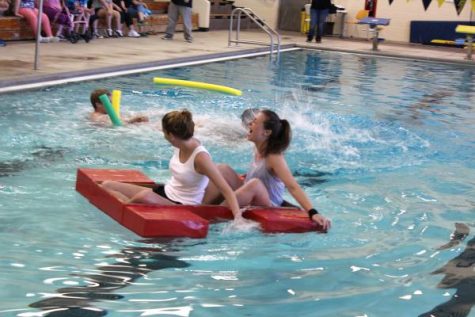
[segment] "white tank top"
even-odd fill
[[[209,182],[209,180],[207,176],[197,173],[194,167],[194,163],[196,155],[202,152],[209,154],[207,150],[202,145],[196,147],[186,162],[181,163],[179,159],[179,149],[175,149],[174,153],[170,161],[169,166],[172,176],[170,181],[165,186],[164,190],[168,198],[174,201],[179,202],[185,205],[194,205],[201,204],[204,196],[205,190]]]

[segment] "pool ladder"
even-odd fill
[[[280,50],[281,42],[280,34],[268,25],[265,21],[261,19],[249,8],[242,7],[238,7],[233,10],[230,17],[230,24],[228,36],[228,46],[231,46],[235,42],[236,46],[240,43],[248,44],[263,45],[270,47],[270,54],[271,60],[275,52],[278,58],[280,54]],[[266,33],[268,34],[271,43],[265,42],[246,40],[240,40],[241,16],[244,14],[257,25]],[[235,40],[232,39],[234,23],[234,17],[237,16],[236,28],[235,33]]]

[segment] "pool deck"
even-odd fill
[[[72,81],[72,78],[88,79],[100,73],[104,77],[116,72],[116,74],[145,68],[152,69],[169,65],[185,63],[199,63],[205,60],[212,60],[232,58],[238,55],[262,53],[268,52],[268,48],[262,46],[245,44],[228,47],[228,31],[194,32],[194,43],[184,42],[182,33],[177,33],[173,41],[160,40],[160,34],[141,38],[99,39],[87,43],[83,41],[73,44],[67,42],[39,44],[39,70],[34,70],[35,43],[31,41],[27,42],[8,42],[5,47],[0,47],[0,93],[22,89],[38,87],[45,83],[52,84]],[[340,51],[363,54],[373,54],[391,57],[454,63],[475,67],[475,61],[467,61],[465,49],[394,43],[379,43],[379,51],[371,51],[371,42],[362,40],[342,39],[335,37],[325,37],[322,43],[306,43],[302,33],[282,32],[282,45],[287,48],[296,47]],[[241,39],[257,41],[267,41],[267,34],[255,31],[241,32]]]

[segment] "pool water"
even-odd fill
[[[443,310],[457,316],[473,316],[474,290],[473,234],[459,234],[447,248],[456,222],[473,231],[475,206],[475,67],[471,67],[314,51],[285,52],[277,65],[265,57],[250,58],[42,89],[0,96],[0,242],[2,253],[0,260],[0,316],[302,316],[429,316]],[[77,167],[137,168],[158,181],[169,178],[167,167],[172,151],[158,129],[162,115],[172,109],[187,108],[193,112],[197,124],[196,133],[217,162],[226,162],[243,173],[251,160],[252,145],[245,140],[239,117],[247,107],[269,107],[291,122],[294,140],[286,155],[289,166],[317,208],[334,222],[329,234],[263,234],[259,229],[246,232],[230,230],[228,223],[212,224],[207,239],[143,239],[124,228],[87,202],[74,188]],[[151,124],[110,128],[100,127],[88,121],[90,91],[99,87],[122,90],[122,112],[149,115]],[[156,76],[202,81],[230,86],[244,91],[241,97],[187,88],[154,86],[151,79]]]

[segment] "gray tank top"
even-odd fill
[[[266,168],[265,159],[262,159],[257,161],[253,161],[250,168],[247,172],[245,182],[247,182],[253,178],[260,179],[265,186],[267,188],[272,205],[276,207],[280,207],[283,202],[283,197],[285,186],[283,182],[277,177],[271,174],[269,170]]]

